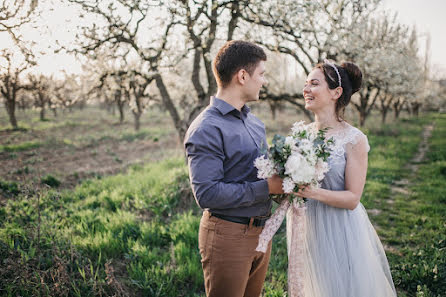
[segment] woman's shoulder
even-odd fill
[[[358,144],[362,144],[366,147],[367,153],[370,149],[369,145],[367,135],[358,128],[346,122],[344,122],[345,128],[344,138],[344,142],[345,144],[349,144],[353,146],[355,146]]]

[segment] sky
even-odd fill
[[[430,53],[429,57],[432,65],[431,69],[433,76],[437,73],[446,77],[446,19],[446,0],[384,0],[384,9],[397,12],[397,18],[402,23],[411,26],[415,25],[419,34],[420,50],[424,56],[425,52],[427,35],[430,35]]]
[[[446,60],[444,56],[446,53],[446,35],[444,32],[446,29],[446,0],[383,0],[382,9],[388,12],[393,11],[397,13],[397,19],[402,23],[411,26],[416,26],[419,35],[420,49],[420,54],[424,57],[426,49],[426,41],[430,35],[430,47],[429,56],[430,68],[432,75],[446,77]],[[77,73],[81,72],[81,66],[77,58],[63,53],[55,54],[53,52],[55,48],[54,43],[56,39],[64,43],[74,41],[74,28],[79,19],[73,18],[76,14],[71,7],[58,3],[58,1],[49,1],[43,9],[45,22],[39,23],[39,30],[44,32],[40,36],[36,36],[35,30],[24,30],[23,34],[25,39],[36,40],[41,51],[47,53],[39,57],[39,67],[38,71],[47,74],[61,75],[61,71],[63,70],[69,73]],[[0,44],[7,45],[8,43],[0,33]]]

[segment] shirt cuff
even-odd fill
[[[269,191],[268,184],[267,180],[260,180],[252,183],[252,187],[255,197],[256,201],[265,201],[269,199]]]

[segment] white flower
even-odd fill
[[[313,140],[317,137],[318,131],[317,127],[316,126],[316,125],[309,124],[308,126],[307,124],[307,129],[308,135],[311,140]]]
[[[264,155],[263,155],[259,157],[254,161],[254,165],[258,170],[258,172],[257,177],[261,179],[265,179],[275,174],[276,172],[274,168],[274,162],[268,159],[267,158],[266,160]]]
[[[292,179],[287,177],[288,178],[284,178],[283,181],[282,187],[284,192],[287,193],[292,193],[294,189],[295,185]]]
[[[316,154],[314,150],[308,150],[306,155],[306,159],[309,163],[310,165],[315,166],[316,162],[317,164],[318,159]]]
[[[292,129],[291,129],[293,133],[294,134],[299,133],[304,130],[306,129],[306,127],[304,123],[304,121],[298,121],[300,122],[295,122],[293,125]]]
[[[315,178],[319,181],[323,179],[325,175],[329,170],[329,167],[328,162],[324,162],[323,160],[318,160],[315,167],[317,178]]]
[[[303,155],[296,153],[292,153],[285,164],[285,174],[291,177],[294,183],[299,184],[310,183],[313,178],[315,174],[315,167],[310,165],[306,159]]]
[[[299,143],[299,147],[302,152],[308,153],[313,151],[313,144],[310,140],[306,139],[301,139]]]
[[[287,136],[285,139],[285,143],[284,144],[290,147],[291,151],[297,151],[298,149],[298,147],[296,145],[296,140],[295,138],[291,136]]]

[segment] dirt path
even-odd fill
[[[429,124],[424,127],[422,134],[422,140],[419,145],[418,150],[414,157],[413,157],[409,163],[404,166],[404,169],[410,171],[410,178],[404,178],[395,182],[392,186],[391,189],[392,194],[396,194],[400,193],[405,195],[409,194],[407,187],[409,183],[409,179],[415,176],[418,170],[420,163],[424,161],[426,153],[429,149],[428,141],[432,134],[434,126],[433,124]],[[392,198],[387,201],[392,204],[394,201]]]
[[[391,194],[388,200],[387,198],[387,203],[392,204],[395,202],[393,197],[398,194],[409,195],[410,193],[408,188],[409,180],[413,178],[416,174],[418,170],[420,163],[424,161],[426,153],[429,149],[428,141],[432,134],[434,128],[434,124],[427,124],[424,128],[421,136],[422,140],[419,145],[417,153],[414,156],[402,169],[410,171],[410,177],[401,179],[394,182],[391,187]],[[373,215],[377,215],[382,211],[379,209],[369,209],[368,213]]]

